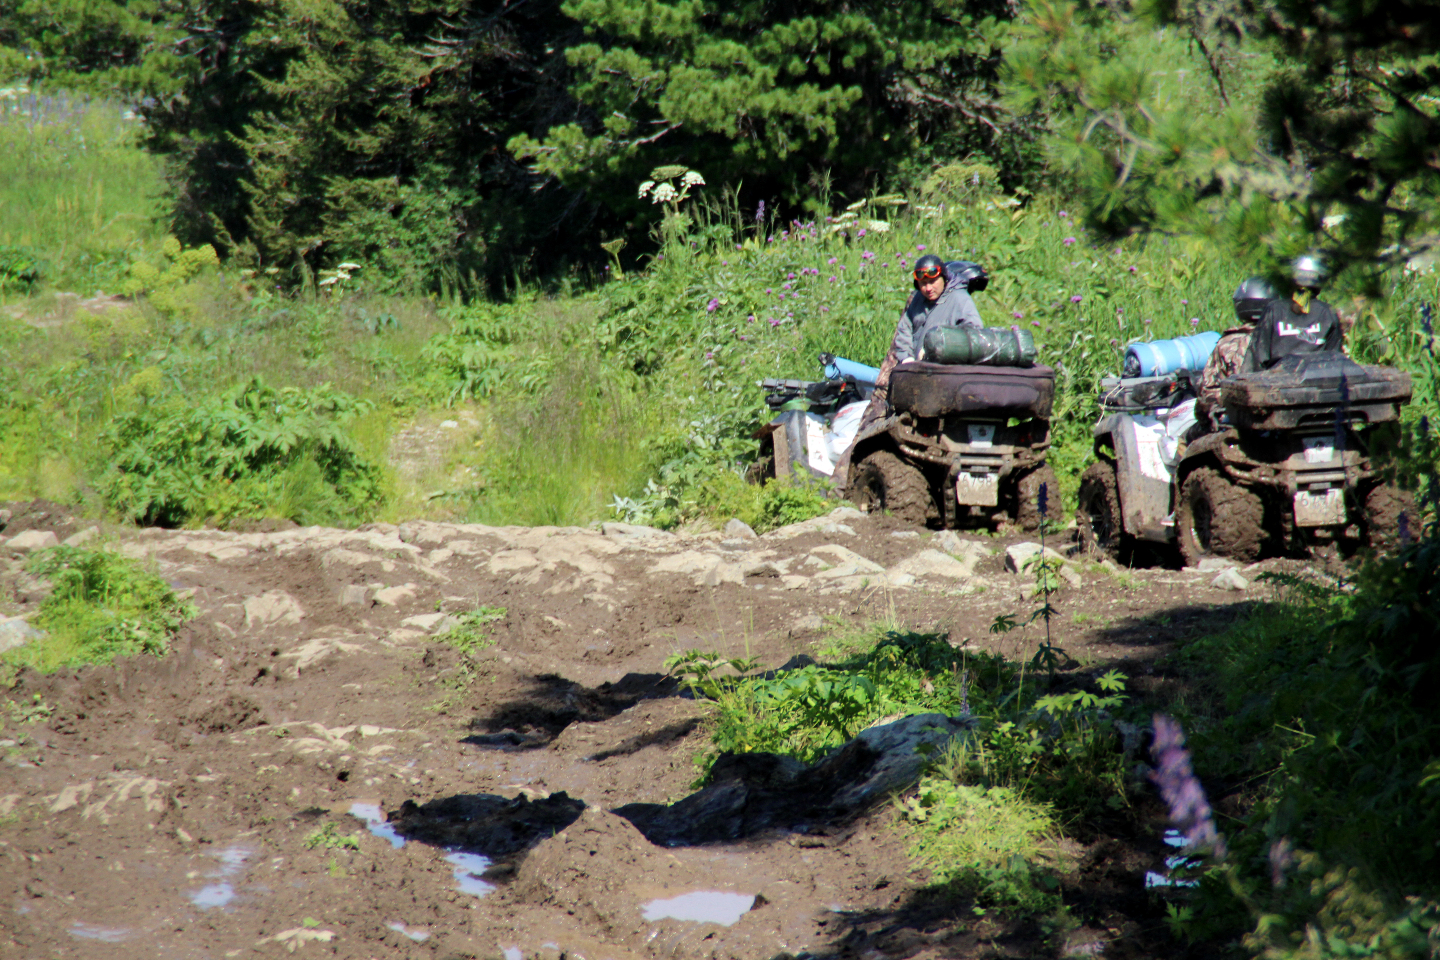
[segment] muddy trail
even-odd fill
[[[847,509],[761,536],[677,535],[614,523],[598,528],[498,528],[418,522],[347,529],[299,528],[243,533],[92,528],[53,504],[13,504],[0,540],[0,617],[33,614],[46,589],[21,569],[31,548],[85,537],[150,563],[198,609],[163,659],[140,657],[47,678],[28,673],[8,695],[14,711],[40,700],[54,711],[34,724],[6,724],[0,755],[0,957],[252,957],[294,953],[348,957],[819,957],[1144,956],[1163,940],[1163,905],[1144,885],[1166,856],[1158,817],[1131,836],[1085,838],[1065,890],[1082,927],[1059,938],[927,895],[872,751],[851,752],[822,771],[736,768],[728,794],[692,816],[694,762],[708,742],[707,708],[665,676],[664,659],[685,648],[754,656],[768,670],[809,654],[827,630],[882,619],[949,632],[951,643],[1029,657],[1038,638],[1034,628],[997,637],[987,631],[997,613],[1029,614],[1034,577],[1007,570],[1007,550],[1033,537],[921,533]],[[1188,637],[1221,628],[1259,595],[1253,570],[1117,569],[1075,558],[1059,585],[1055,639],[1082,669],[1123,668],[1142,690],[1166,682],[1155,661]],[[462,670],[458,651],[434,638],[477,607],[495,610],[488,645]]]

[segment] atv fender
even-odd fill
[[[1132,416],[1121,413],[1105,417],[1094,429],[1096,436],[1102,435],[1101,427],[1110,436],[1115,458],[1117,485],[1124,531],[1131,536],[1153,540],[1168,541],[1170,530],[1162,524],[1171,511],[1172,487],[1170,470],[1165,466],[1157,444],[1141,432]]]

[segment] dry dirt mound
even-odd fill
[[[669,805],[688,797],[708,711],[665,678],[664,658],[688,647],[756,657],[769,669],[807,651],[824,626],[885,618],[951,630],[952,642],[1027,653],[1035,634],[993,638],[986,629],[997,613],[1029,613],[1031,578],[1006,570],[1006,540],[916,533],[886,519],[843,510],[757,538],[681,536],[616,523],[597,528],[506,528],[430,523],[249,532],[116,530],[86,536],[152,564],[199,609],[163,660],[143,658],[48,678],[27,675],[9,697],[17,705],[39,699],[54,712],[40,724],[7,723],[0,734],[0,957],[254,956],[298,952],[365,958],[418,956],[769,957],[783,952],[867,956],[978,956],[982,939],[1008,935],[969,916],[967,926],[914,900],[926,877],[912,870],[888,805],[788,808],[785,774],[740,777],[751,803],[790,812],[712,837],[684,832]],[[1121,574],[1077,562],[1060,588],[1056,641],[1073,656],[1122,663],[1136,676],[1171,642],[1229,617],[1248,593],[1211,587],[1215,572],[1148,570]],[[0,619],[32,615],[45,590],[20,570],[28,551],[90,529],[54,505],[13,505],[0,536]],[[503,608],[476,668],[458,672],[456,650],[436,640],[464,611]],[[1092,857],[1110,884],[1136,891],[1163,851],[1160,844]],[[695,906],[730,924],[670,918]],[[844,760],[869,777],[873,757]]]

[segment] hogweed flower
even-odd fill
[[[1188,847],[1209,849],[1217,859],[1224,859],[1226,852],[1223,837],[1216,831],[1212,812],[1203,787],[1193,772],[1190,755],[1186,748],[1183,730],[1178,722],[1166,715],[1157,713],[1153,718],[1154,740],[1150,751],[1157,764],[1148,777],[1156,784],[1168,806],[1172,822],[1184,836]]]

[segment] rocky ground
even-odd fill
[[[1164,858],[1160,821],[1134,838],[1081,838],[1072,899],[1085,904],[1082,929],[1051,938],[926,899],[891,804],[882,801],[837,824],[738,827],[726,840],[652,842],[619,807],[671,804],[691,794],[694,756],[707,744],[706,708],[665,677],[665,657],[691,647],[756,658],[768,669],[810,652],[828,631],[878,619],[949,631],[952,643],[1028,657],[1038,639],[1034,628],[996,637],[987,631],[996,614],[1032,611],[1033,576],[1008,569],[1025,537],[919,532],[847,509],[756,538],[745,529],[682,536],[620,524],[581,528],[502,528],[422,522],[248,532],[100,529],[49,503],[11,504],[0,538],[0,618],[32,615],[46,588],[21,570],[30,550],[87,539],[144,560],[189,594],[198,612],[163,659],[139,658],[51,677],[21,676],[0,742],[0,957],[248,957],[294,953],[348,957],[710,957],[769,958],[783,953],[856,958],[1144,954],[1161,922],[1143,880]],[[1163,682],[1154,661],[1189,636],[1221,626],[1257,594],[1252,571],[1124,569],[1073,559],[1059,588],[1055,640],[1081,668],[1117,665],[1142,684]],[[460,670],[457,650],[435,639],[462,611],[503,608],[476,668]],[[690,897],[723,923],[662,917],[668,901]],[[24,642],[19,619],[0,624],[0,644]],[[53,712],[30,723],[16,722],[37,699]]]

